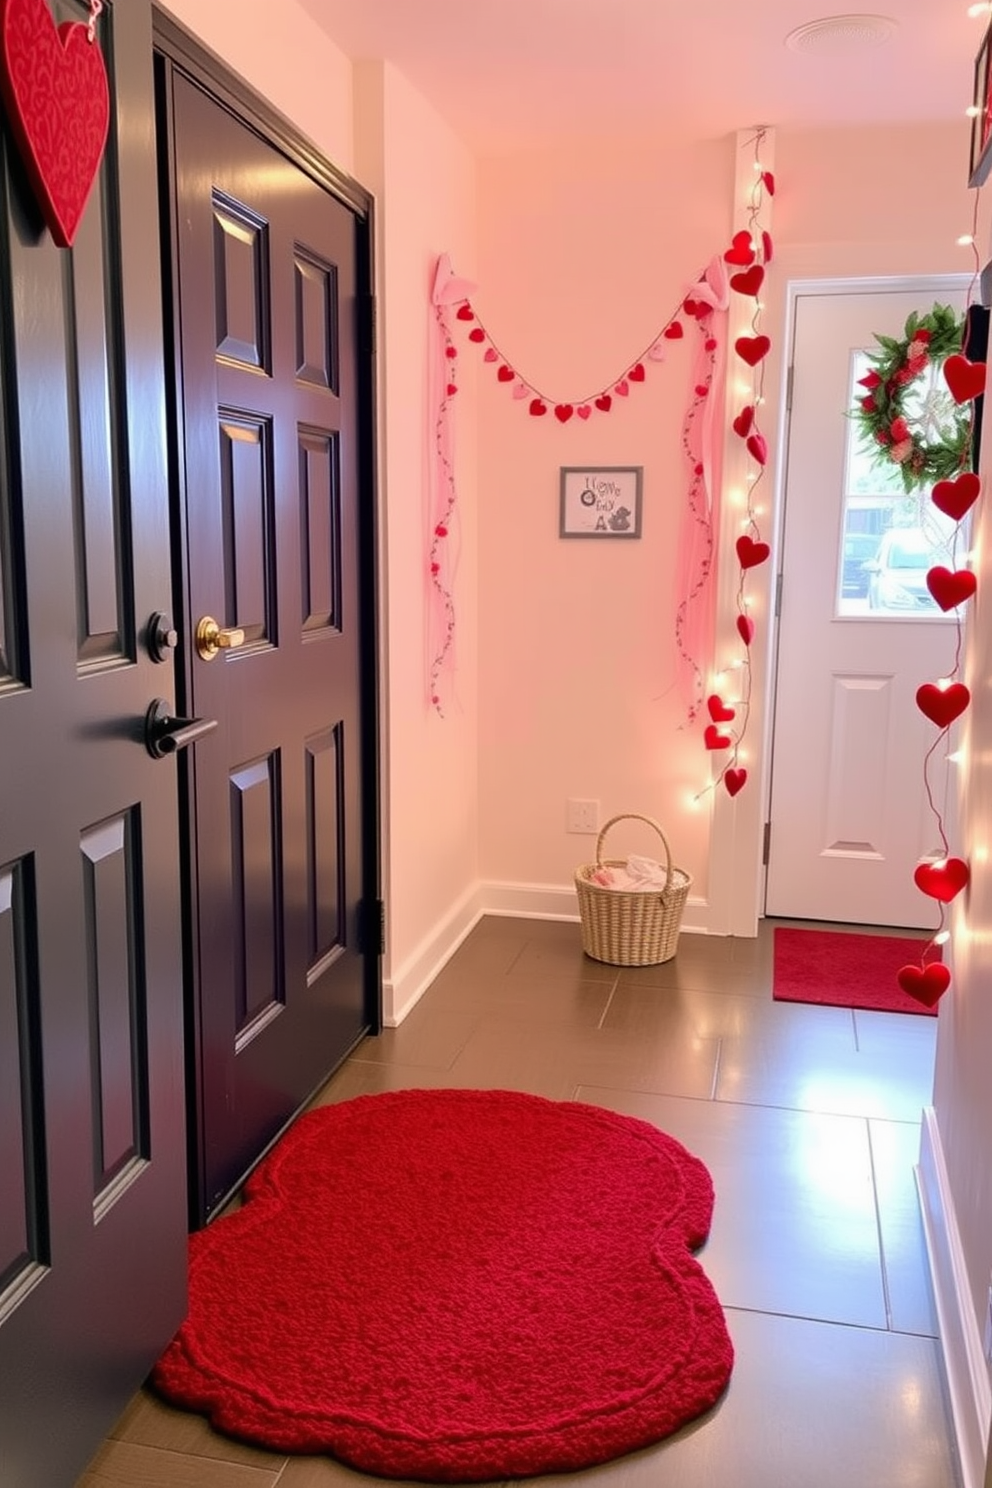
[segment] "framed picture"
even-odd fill
[[[560,537],[577,537],[619,539],[641,537],[642,481],[643,467],[562,467],[560,474]]]
[[[975,63],[970,157],[969,188],[977,188],[983,184],[992,166],[992,71],[990,67],[990,50],[992,46],[992,24],[985,32]]]

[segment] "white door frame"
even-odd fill
[[[781,559],[789,425],[787,406],[787,375],[793,341],[797,297],[803,295],[898,291],[934,295],[949,289],[967,291],[973,281],[971,274],[939,274],[789,279],[786,283],[775,371],[778,377],[778,405],[769,445],[775,450],[774,478],[769,499],[771,508],[764,519],[766,534],[771,533],[774,563],[763,566],[764,589],[757,590],[750,610],[764,634],[764,644],[751,647],[752,693],[750,757],[746,761],[750,776],[748,788],[732,799],[723,791],[716,791],[711,822],[707,930],[713,934],[754,937],[763,914],[766,874],[762,859],[764,824],[769,818],[778,636],[773,610]],[[728,499],[725,478],[717,550],[716,645],[719,650],[728,636],[733,636],[737,614],[738,565],[735,548],[740,514]],[[727,432],[724,469],[733,468],[740,442]],[[733,394],[728,373],[727,408],[735,411]],[[728,432],[733,413],[724,421]]]

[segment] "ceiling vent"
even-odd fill
[[[828,17],[804,24],[787,35],[784,43],[792,50],[806,54],[833,55],[863,50],[881,45],[888,41],[897,29],[897,22],[881,15],[849,14]]]

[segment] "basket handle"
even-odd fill
[[[672,859],[669,843],[659,823],[653,819],[636,813],[622,813],[613,817],[604,824],[597,837],[596,852],[596,866],[602,866],[603,860],[602,852],[605,839],[610,829],[623,820],[637,820],[649,825],[660,837],[665,851],[666,881],[664,893],[670,885],[672,874]]]

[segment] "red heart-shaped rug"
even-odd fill
[[[726,789],[731,797],[736,796],[746,783],[747,777],[747,770],[742,767],[731,767],[726,770],[723,778]]]
[[[560,404],[555,406],[554,411],[556,419],[563,424],[567,422],[572,418],[574,411],[573,405],[569,404]]]
[[[929,719],[941,728],[946,728],[968,708],[971,698],[970,690],[964,684],[956,682],[943,688],[931,683],[926,683],[917,688],[916,701],[921,712]]]
[[[941,962],[933,962],[925,967],[910,965],[902,967],[897,975],[897,981],[902,990],[926,1007],[933,1008],[950,985],[951,975],[949,968]]]
[[[744,271],[730,275],[729,282],[730,287],[742,295],[757,296],[765,276],[765,270],[760,264],[756,263]]]
[[[728,748],[732,742],[731,736],[720,732],[715,724],[709,724],[704,731],[704,745],[707,750],[717,750]]]
[[[737,538],[736,545],[737,555],[742,568],[747,569],[760,565],[768,559],[770,552],[769,543],[762,541],[755,541],[749,535],[745,534]]]
[[[949,902],[969,883],[970,873],[967,863],[958,858],[949,858],[940,863],[924,862],[918,865],[914,873],[914,882],[923,893],[943,903]]]
[[[986,377],[986,363],[980,362],[974,363],[960,353],[946,358],[943,364],[944,379],[955,402],[960,404],[984,394]]]
[[[746,230],[735,233],[731,246],[724,254],[724,259],[727,264],[747,268],[755,261],[755,250],[750,232]]]
[[[754,367],[765,357],[770,349],[770,338],[766,335],[762,334],[755,336],[744,336],[736,338],[735,347],[738,355],[750,366]]]
[[[759,465],[764,466],[767,459],[767,444],[763,435],[759,431],[754,431],[748,436],[745,447]]]
[[[981,488],[979,475],[967,471],[952,480],[941,480],[934,485],[931,494],[931,499],[936,507],[955,521],[960,521],[978,498]]]
[[[747,404],[740,412],[733,421],[733,431],[742,438],[746,438],[751,430],[754,418],[755,411],[753,406]]]
[[[89,41],[85,23],[65,22],[56,29],[46,0],[0,0],[0,86],[9,122],[46,223],[58,247],[71,246],[101,163],[109,126],[110,104],[106,70],[99,43]]]
[[[953,572],[942,566],[937,566],[927,571],[926,584],[932,596],[940,608],[945,612],[968,599],[977,591],[977,580],[975,574],[969,570],[959,570]]]
[[[741,638],[746,645],[750,645],[755,633],[755,625],[753,620],[749,616],[743,615],[738,615],[736,622],[736,627]]]
[[[497,377],[500,382],[508,382],[513,380],[516,374],[512,368],[505,364],[500,366],[497,373]]]
[[[707,697],[707,708],[711,718],[715,723],[731,721],[736,715],[735,709],[723,702],[719,695],[714,694]]]
[[[681,339],[684,334],[684,329],[679,321],[674,321],[664,329],[663,335],[668,339]]]

